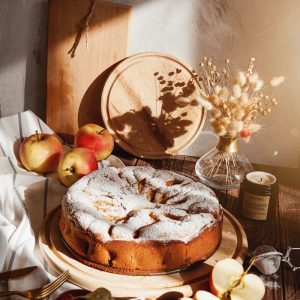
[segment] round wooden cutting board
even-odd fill
[[[47,261],[56,271],[61,272],[69,268],[71,275],[70,281],[79,286],[92,291],[99,287],[104,287],[110,290],[114,297],[142,297],[157,298],[167,293],[174,292],[180,293],[184,296],[191,296],[195,290],[202,289],[206,286],[212,267],[217,261],[229,257],[235,258],[242,263],[247,253],[247,240],[245,232],[240,224],[228,211],[224,210],[224,219],[221,243],[215,254],[208,259],[205,263],[197,264],[183,271],[163,275],[141,276],[133,276],[123,275],[105,272],[88,266],[78,261],[71,253],[63,242],[59,229],[60,207],[49,213],[42,226],[39,237],[39,244],[42,252]]]
[[[106,82],[102,93],[101,106],[102,118],[108,130],[113,136],[117,144],[126,151],[136,156],[148,158],[162,158],[170,155],[174,155],[191,144],[200,133],[204,124],[206,113],[205,109],[195,101],[196,95],[200,94],[200,87],[194,79],[195,74],[191,67],[176,58],[166,54],[153,52],[145,52],[128,58],[119,64],[111,73]]]

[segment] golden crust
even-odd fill
[[[222,214],[217,218],[214,225],[204,229],[197,237],[187,243],[180,241],[170,241],[166,242],[158,241],[128,241],[114,240],[104,243],[99,241],[94,237],[88,233],[78,228],[73,221],[68,218],[63,209],[60,221],[60,227],[63,238],[70,248],[86,263],[94,267],[120,273],[129,273],[136,275],[166,272],[185,268],[196,262],[205,260],[214,253],[218,246],[222,235],[222,226],[223,218]]]

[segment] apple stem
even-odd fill
[[[35,131],[38,142],[39,140],[40,142],[39,133],[38,135],[38,130]]]
[[[100,135],[104,130],[105,132],[105,129],[102,129],[102,130],[95,132]]]
[[[70,171],[71,173],[75,173],[75,168],[73,167],[69,167],[71,168],[66,168],[65,172],[66,171]]]
[[[242,275],[243,278],[249,271],[251,267],[252,267],[256,260],[256,257],[254,257],[250,260],[248,268],[246,269]]]
[[[248,273],[250,269],[253,265],[256,260],[256,257],[254,257],[250,260],[248,268],[242,273],[239,279],[233,282],[229,290],[223,294],[223,296],[225,300],[229,299],[229,300],[231,299],[230,294],[233,289],[240,285],[242,281],[246,274],[248,274]]]

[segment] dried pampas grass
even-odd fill
[[[276,98],[271,98],[266,94],[262,92],[264,85],[264,81],[260,79],[258,73],[254,72],[253,73],[255,58],[251,58],[246,71],[238,71],[235,77],[232,77],[229,66],[229,59],[225,59],[225,67],[220,71],[211,58],[204,57],[200,64],[201,70],[200,74],[197,78],[201,89],[201,95],[196,98],[197,103],[210,111],[211,117],[210,122],[216,133],[220,136],[226,136],[235,137],[239,136],[248,141],[253,134],[261,129],[261,125],[256,123],[259,116],[266,116],[272,111],[271,107],[277,106],[278,102]],[[283,83],[285,78],[282,76],[272,78],[270,85],[274,87]]]

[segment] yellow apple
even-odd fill
[[[98,169],[98,163],[96,158],[93,152],[86,148],[76,148],[66,152],[61,159],[57,170],[59,179],[64,185],[68,187],[70,186],[83,176],[88,174]]]
[[[20,146],[19,151],[19,157],[22,164],[27,170],[36,172],[41,173],[47,173],[51,172],[56,171],[63,150],[62,145],[59,139],[54,135],[40,133],[36,132],[36,133],[28,137],[26,137]]]
[[[95,155],[98,160],[102,160],[108,157],[112,153],[114,146],[114,141],[112,136],[107,130],[100,126],[96,124],[86,124],[81,127],[76,133],[74,143],[75,147],[82,147],[90,149]]]
[[[239,262],[231,258],[227,258],[216,263],[212,271],[210,278],[210,288],[211,292],[219,298],[224,300],[225,294],[229,295],[231,300],[260,300],[263,298],[265,291],[264,283],[259,277],[253,274],[245,274],[243,267]]]

